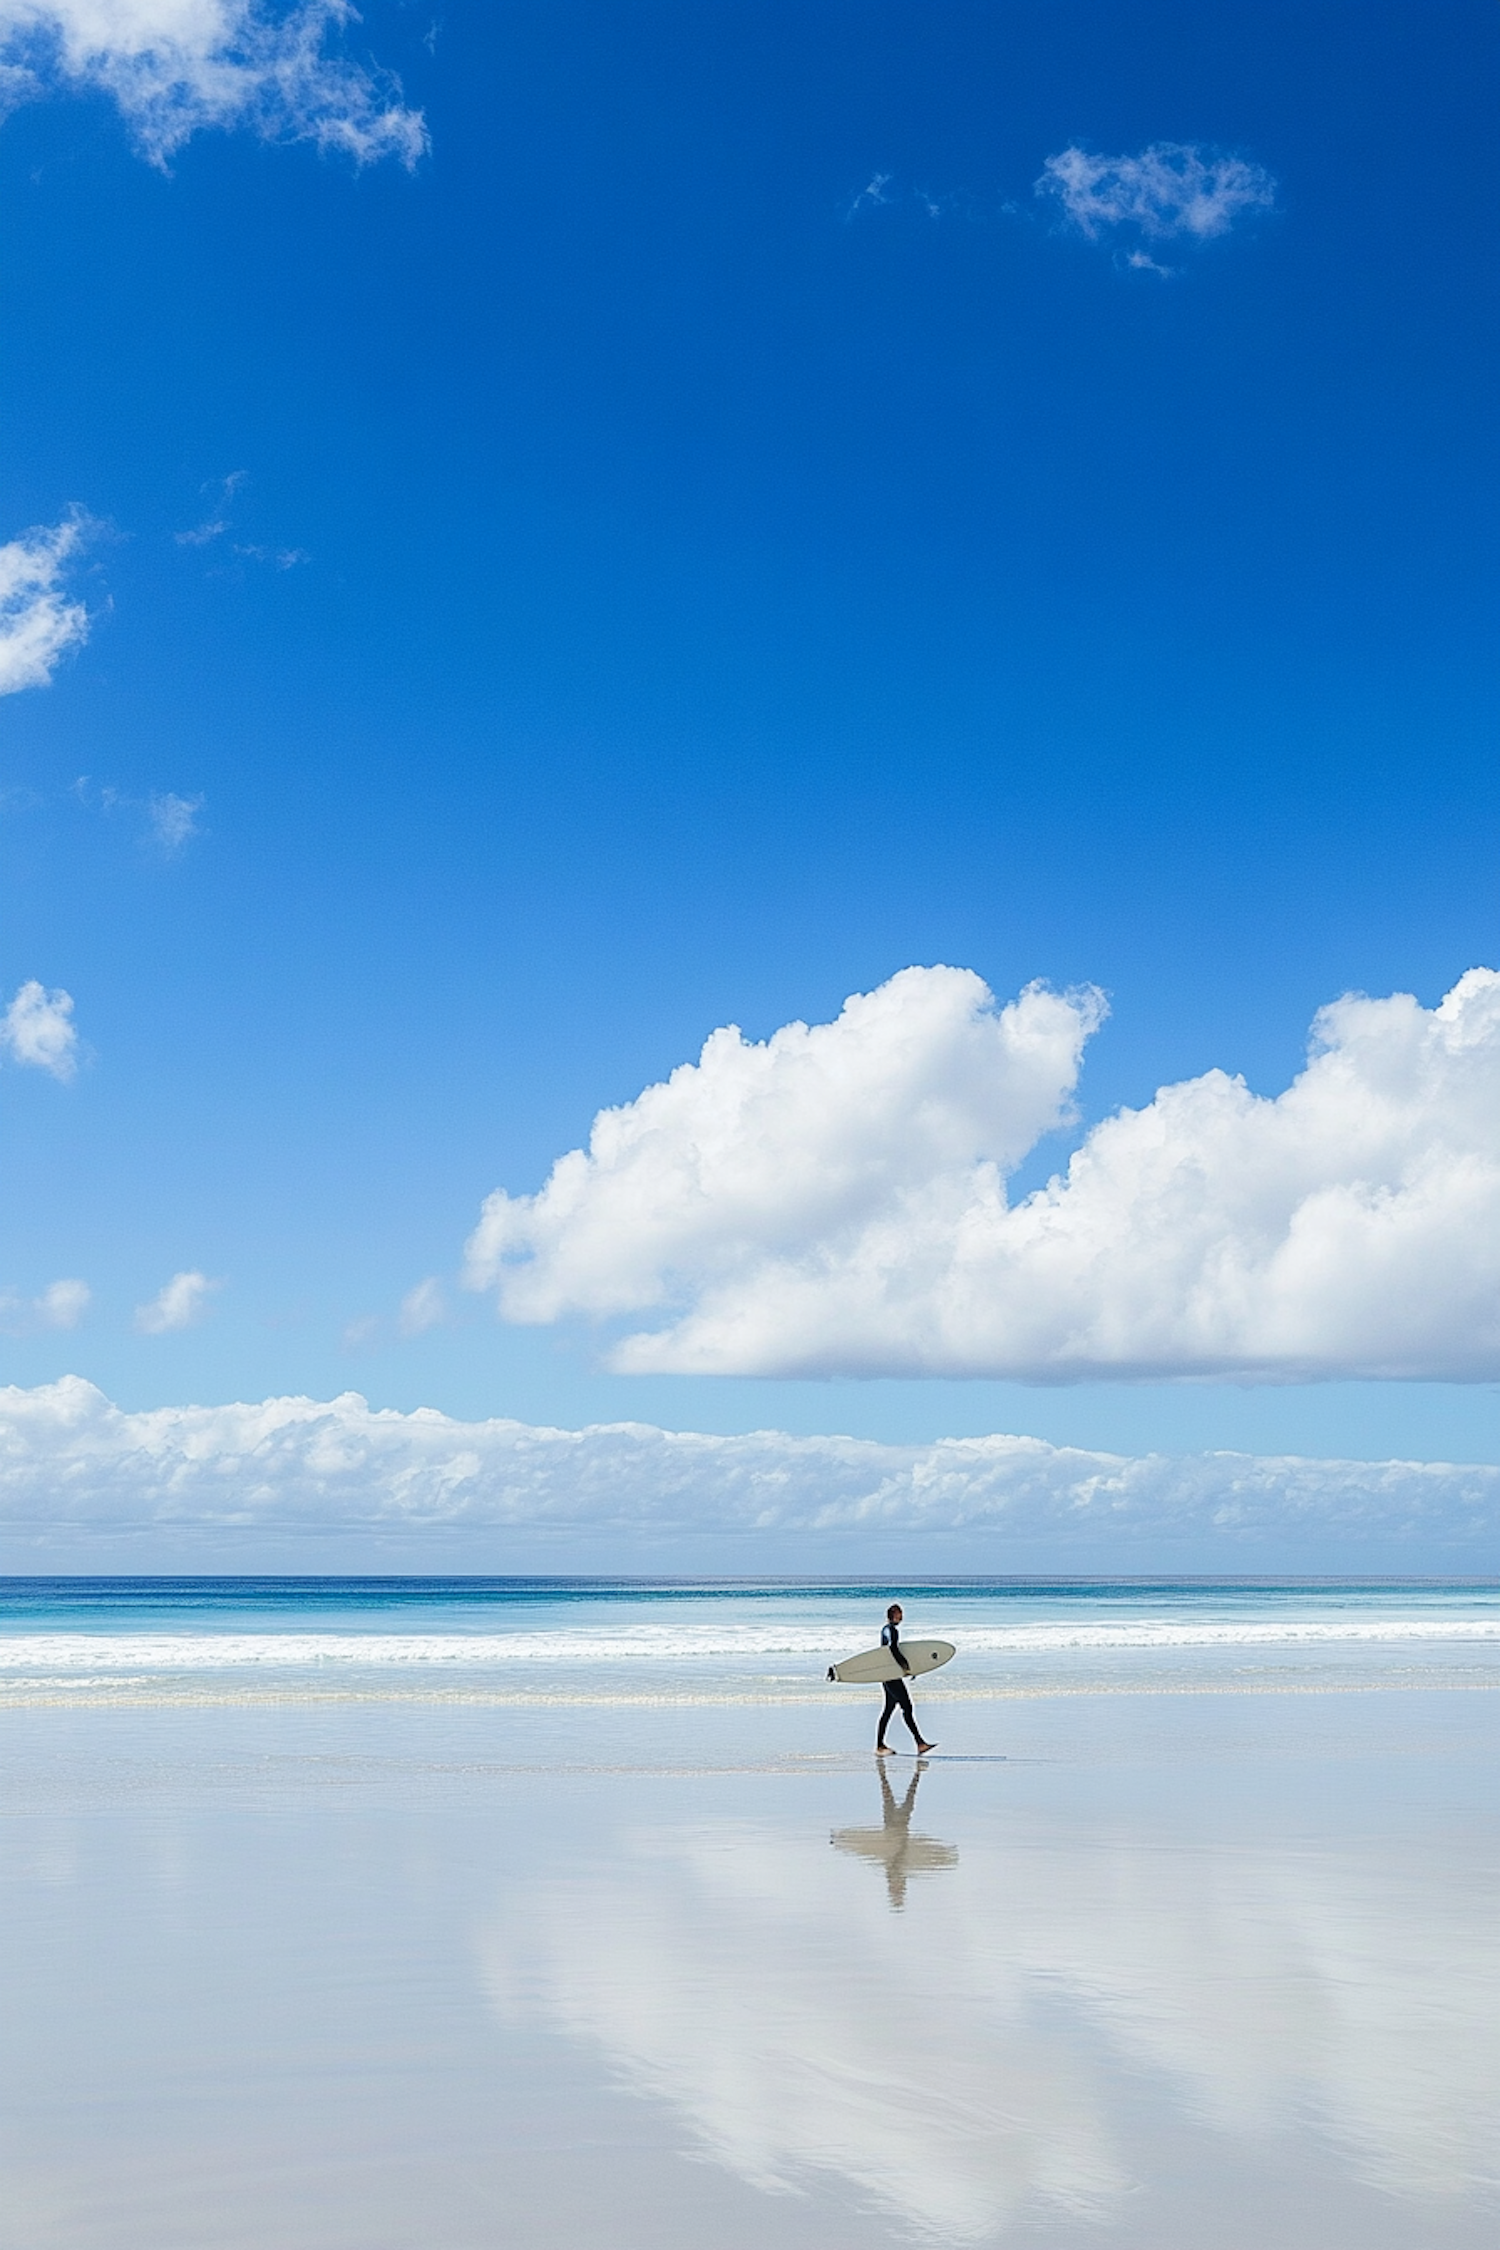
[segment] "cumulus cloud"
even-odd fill
[[[0,0],[0,54],[10,87],[7,105],[55,91],[100,91],[115,101],[143,154],[160,167],[199,129],[246,127],[269,141],[305,141],[363,164],[393,156],[410,169],[429,145],[423,115],[404,104],[394,76],[351,57],[340,40],[361,19],[347,0],[296,0],[289,7],[270,0],[36,0]]]
[[[1453,1556],[1484,1555],[1500,1527],[1500,1468],[1228,1455],[1123,1457],[1004,1435],[899,1447],[850,1438],[674,1433],[631,1422],[566,1431],[501,1419],[463,1423],[434,1410],[373,1410],[359,1394],[123,1412],[87,1381],[71,1377],[31,1389],[0,1389],[0,1519],[13,1533],[66,1535],[178,1530],[507,1534],[507,1548],[606,1540],[635,1553],[663,1541],[750,1543],[784,1558],[831,1543],[867,1556],[883,1540],[956,1542],[992,1568],[1019,1554],[1129,1570],[1146,1553],[1233,1569],[1232,1556],[1380,1556],[1415,1567]]]
[[[89,1306],[92,1294],[88,1285],[80,1279],[64,1278],[52,1282],[36,1297],[28,1300],[11,1290],[0,1291],[0,1331],[13,1335],[23,1335],[42,1330],[71,1331],[79,1325]]]
[[[72,1020],[74,1001],[64,989],[48,990],[34,978],[21,985],[0,1020],[0,1052],[19,1065],[43,1069],[64,1083],[75,1077],[77,1066],[77,1032]]]
[[[1218,155],[1194,145],[1159,142],[1134,155],[1101,156],[1074,145],[1047,159],[1035,193],[1059,203],[1068,223],[1091,241],[1121,237],[1159,244],[1173,241],[1199,245],[1226,233],[1241,215],[1274,207],[1276,183],[1266,170],[1239,157]],[[1138,247],[1126,261],[1145,270],[1166,271]]]
[[[974,972],[941,967],[904,970],[875,992],[852,996],[832,1025],[787,1024],[764,1043],[749,1043],[734,1025],[712,1033],[700,1056],[630,1103],[597,1115],[589,1146],[559,1158],[544,1189],[531,1198],[492,1193],[468,1247],[466,1278],[476,1289],[495,1285],[507,1319],[545,1323],[570,1310],[609,1315],[666,1303],[681,1291],[726,1283],[767,1261],[797,1260],[816,1242],[859,1238],[886,1213],[910,1211],[914,1225],[929,1206],[933,1185],[965,1174],[979,1153],[1001,1166],[1013,1166],[1042,1134],[1065,1119],[1084,1041],[1104,1011],[1096,991],[1061,995],[1035,984],[1002,1010]]]
[[[61,657],[87,637],[89,614],[82,603],[69,599],[63,587],[68,567],[87,531],[88,521],[81,511],[75,511],[54,527],[37,527],[0,546],[0,695],[49,684]]]
[[[495,1290],[502,1317],[518,1322],[667,1312],[664,1324],[629,1333],[611,1354],[617,1370],[770,1375],[947,1375],[1059,1380],[1136,1377],[1493,1379],[1500,1374],[1500,975],[1475,968],[1431,1011],[1409,996],[1342,998],[1317,1017],[1307,1068],[1275,1099],[1216,1069],[1095,1125],[1060,1176],[1013,1205],[1004,1179],[1043,1131],[1067,1114],[1084,1041],[1102,1013],[1096,994],[1057,995],[1035,985],[1002,1011],[972,972],[914,968],[848,1003],[834,1025],[787,1027],[762,1046],[716,1031],[698,1062],[596,1119],[588,1150],[562,1156],[536,1196],[491,1195],[469,1246],[469,1282]]]
[[[209,1298],[222,1284],[198,1271],[184,1271],[172,1276],[155,1298],[137,1308],[133,1323],[139,1334],[156,1335],[180,1331],[195,1325],[206,1315]]]

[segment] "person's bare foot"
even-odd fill
[[[879,1742],[875,1747],[877,1755],[894,1755],[895,1753],[891,1746]]]
[[[917,1756],[925,1755],[933,1751],[938,1747],[935,1743],[929,1742],[920,1742],[917,1747]]]

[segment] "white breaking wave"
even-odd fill
[[[653,1664],[792,1658],[823,1664],[849,1652],[846,1635],[809,1626],[731,1624],[624,1628],[616,1632],[389,1634],[284,1632],[251,1633],[15,1634],[0,1642],[0,1672],[99,1673],[217,1670],[250,1667],[413,1667],[501,1669],[524,1663],[554,1667],[620,1663]],[[965,1630],[959,1659],[1040,1653],[1255,1649],[1437,1643],[1500,1644],[1500,1618],[1356,1615],[1275,1620],[1149,1620],[1094,1624],[1053,1622]]]

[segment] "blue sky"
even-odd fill
[[[7,1381],[83,1374],[128,1408],[358,1388],[375,1404],[573,1424],[626,1417],[703,1430],[839,1431],[901,1441],[1011,1429],[1074,1445],[1497,1458],[1496,1360],[1349,1356],[1300,1361],[1061,1366],[1043,1380],[901,1373],[620,1373],[578,1290],[545,1325],[512,1325],[460,1273],[485,1197],[533,1195],[603,1106],[632,1103],[731,1023],[757,1042],[922,964],[973,970],[1003,1006],[1034,980],[1106,993],[1063,1123],[1021,1149],[1011,1201],[1042,1185],[1097,1122],[1216,1067],[1275,1097],[1297,1076],[1317,1010],[1351,991],[1437,1004],[1469,969],[1500,965],[1494,651],[1495,16],[1488,6],[1047,5],[369,7],[322,50],[343,72],[288,109],[163,110],[135,64],[66,65],[71,0],[13,46],[36,80],[3,126],[0,541],[87,515],[58,581],[92,620],[49,679],[0,701],[0,999],[32,980],[72,996],[78,1068],[0,1070]],[[1036,184],[1064,151],[1127,159],[1149,223],[1088,222]],[[1139,169],[1159,150],[1245,192],[1195,235]],[[72,1328],[35,1309],[59,1276],[92,1292]],[[143,1316],[175,1274],[214,1284]],[[140,0],[167,45],[177,0]]]

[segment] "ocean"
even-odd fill
[[[934,1631],[959,1643],[960,1659],[922,1691],[946,1702],[1062,1693],[1326,1689],[1341,1685],[1500,1684],[1500,1584],[1471,1582],[961,1580],[888,1584],[642,1582],[504,1578],[43,1578],[0,1581],[0,1694],[12,1701],[281,1696],[426,1696],[560,1701],[808,1699],[847,1708],[851,1691],[826,1688],[826,1664],[876,1640],[888,1600],[904,1603],[908,1636]]]

